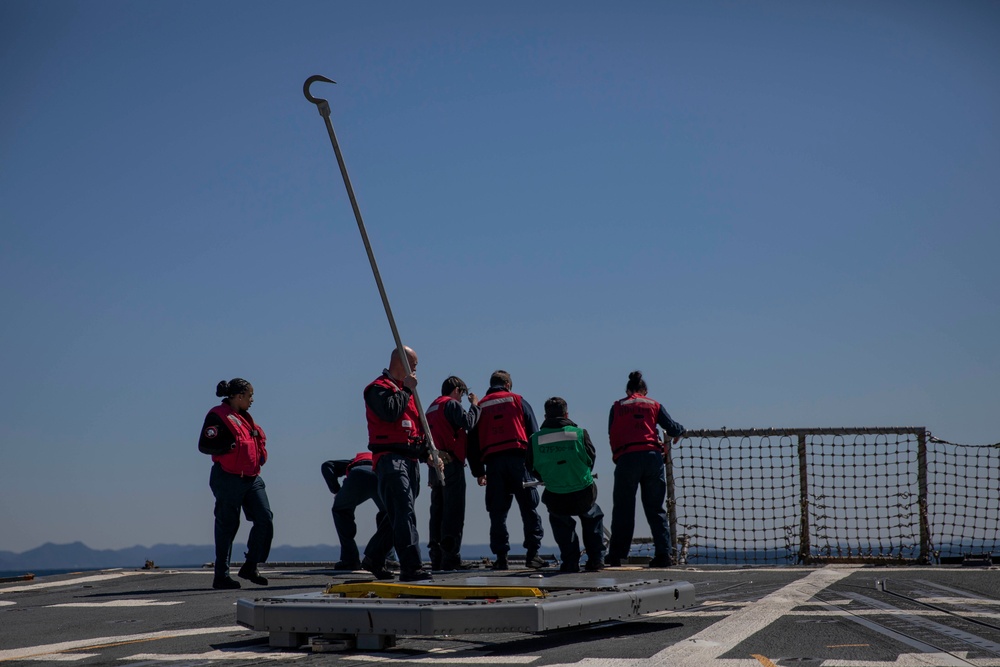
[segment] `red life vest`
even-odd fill
[[[381,453],[389,451],[400,453],[423,436],[423,431],[419,413],[414,398],[410,395],[409,400],[400,419],[393,422],[388,422],[379,418],[366,403],[366,414],[369,436],[369,449],[374,453],[373,462],[376,466]],[[382,375],[367,386],[377,385],[398,393],[403,389],[385,375]],[[413,456],[416,457],[415,449]]]
[[[609,433],[613,461],[617,461],[622,454],[641,451],[663,451],[655,425],[661,407],[658,402],[639,394],[634,394],[614,402],[612,409],[613,416]]]
[[[347,464],[345,473],[349,473],[352,468],[359,465],[372,465],[373,456],[371,452],[360,452]]]
[[[526,451],[528,446],[528,434],[525,429],[522,396],[506,391],[499,391],[488,394],[479,404],[481,412],[477,428],[481,456],[483,460],[495,453],[516,449]]]
[[[209,411],[218,415],[235,438],[235,447],[227,453],[212,456],[212,460],[219,463],[224,471],[234,474],[251,477],[259,475],[261,467],[267,460],[266,437],[261,427],[255,423],[248,413],[241,414],[227,403],[222,403]]]
[[[447,419],[444,413],[446,403],[456,400],[447,395],[437,397],[428,408],[426,412],[427,421],[436,447],[442,451],[448,452],[458,460],[464,463],[466,459],[467,435],[465,428],[456,429]]]

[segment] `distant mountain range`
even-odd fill
[[[148,559],[160,567],[200,566],[214,561],[214,545],[192,545],[158,544],[149,547],[136,546],[115,550],[95,550],[80,542],[67,544],[47,543],[19,554],[8,551],[0,551],[0,572],[31,572],[49,570],[79,569],[83,570],[119,567],[130,568],[142,568]],[[299,547],[284,545],[272,547],[269,562],[334,562],[339,558],[340,546],[320,545]],[[488,545],[465,545],[462,550],[465,559],[491,555]],[[242,544],[234,544],[232,552],[234,561],[242,561],[246,547]],[[426,558],[427,550],[426,545],[422,545],[422,552]]]

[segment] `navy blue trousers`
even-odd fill
[[[379,495],[377,476],[369,465],[357,465],[352,468],[345,477],[340,490],[336,495],[331,511],[341,547],[340,560],[349,564],[360,565],[359,549],[356,542],[357,528],[355,513],[357,507],[371,499],[378,509],[376,532],[369,541],[365,554],[374,558],[381,552],[383,545],[391,544],[390,526],[383,522],[385,507]]]
[[[457,569],[461,564],[461,557],[460,553],[463,535],[466,503],[466,484],[465,467],[462,462],[454,460],[444,465],[445,482],[443,486],[435,471],[429,471],[431,482],[430,513],[428,543],[430,561],[433,569]]]
[[[616,463],[614,475],[613,504],[609,558],[625,559],[631,548],[634,528],[636,493],[638,488],[645,516],[651,531],[654,547],[654,557],[668,558],[670,554],[669,526],[665,509],[666,481],[664,461],[659,451],[624,453]]]
[[[554,538],[560,550],[560,560],[566,565],[578,565],[581,557],[580,541],[576,532],[576,522],[573,515],[568,515],[555,513],[550,510],[549,516]],[[604,514],[599,505],[594,503],[587,512],[578,516],[580,520],[583,539],[583,545],[589,560],[595,563],[602,561],[604,548],[603,543],[603,522]]]
[[[495,555],[506,555],[510,549],[509,536],[506,521],[512,502],[516,499],[520,511],[524,533],[523,546],[529,554],[536,553],[540,547],[544,532],[538,511],[539,495],[535,488],[523,488],[523,482],[534,480],[525,465],[524,456],[502,454],[493,456],[485,462],[487,482],[485,497],[487,510],[490,517],[490,548]]]
[[[225,472],[219,463],[214,463],[210,475],[210,487],[216,499],[214,511],[215,557],[214,570],[216,579],[229,576],[229,567],[233,542],[240,526],[240,510],[253,525],[248,538],[246,560],[253,563],[265,563],[268,557],[273,537],[273,514],[270,508],[264,482],[260,476],[246,477]]]
[[[392,542],[380,546],[378,553],[370,552],[366,548],[366,554],[377,563],[382,563],[390,550],[394,545],[402,573],[411,573],[421,569],[422,564],[414,505],[420,489],[420,465],[416,460],[390,453],[382,454],[375,469],[378,481],[378,491],[386,511],[386,516],[380,524],[378,531],[388,530]]]

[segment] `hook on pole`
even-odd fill
[[[316,104],[320,112],[324,117],[328,117],[329,113],[329,105],[327,100],[313,96],[310,91],[311,85],[318,81],[335,84],[336,82],[322,75],[313,75],[304,82],[303,89],[304,95],[309,102]]]

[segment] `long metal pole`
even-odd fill
[[[405,349],[400,337],[398,330],[363,220],[340,147],[330,117],[331,112],[328,100],[311,96],[310,87],[316,81],[331,83],[335,82],[321,75],[313,75],[304,82],[303,91],[306,99],[317,106],[320,114],[323,118],[329,135],[363,241],[395,342],[397,353],[402,361],[407,376],[412,372]],[[424,413],[418,392],[414,387],[413,395],[423,429],[427,439],[435,469],[442,485],[445,483],[442,464]]]

